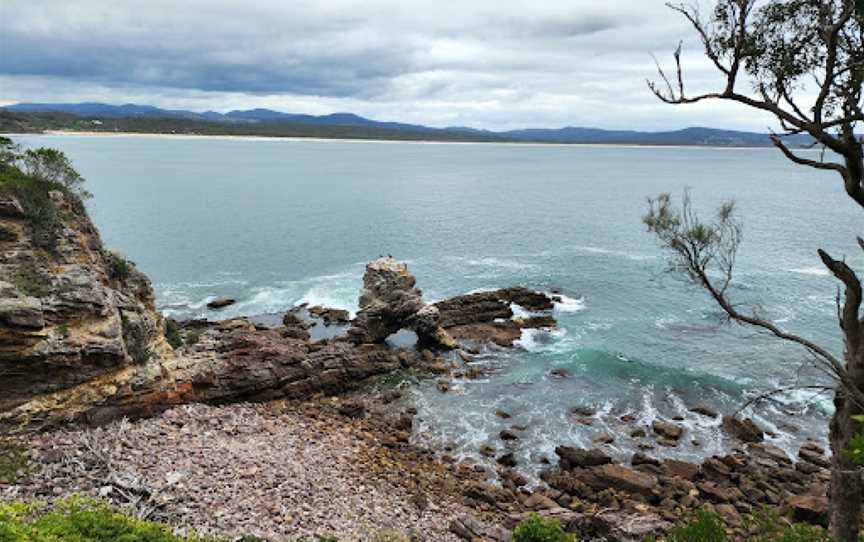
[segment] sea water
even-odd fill
[[[481,380],[456,380],[448,394],[438,391],[433,380],[415,382],[408,391],[419,408],[415,438],[461,457],[477,457],[483,443],[502,448],[497,432],[515,425],[524,428],[513,448],[523,466],[554,458],[555,444],[586,446],[605,432],[616,438],[607,448],[623,458],[647,440],[628,436],[657,417],[676,421],[687,429],[678,447],[659,447],[653,454],[694,460],[730,448],[718,421],[689,411],[700,403],[731,414],[750,398],[777,387],[821,382],[801,349],[726,321],[705,293],[668,272],[666,259],[640,221],[648,197],[667,191],[678,197],[689,186],[697,209],[707,218],[724,199],[734,198],[745,229],[730,297],[745,310],[755,310],[790,331],[808,336],[839,355],[842,347],[835,317],[836,283],[821,266],[815,250],[820,247],[864,270],[864,259],[854,237],[864,231],[861,211],[845,196],[838,176],[792,165],[773,149],[404,143],[207,138],[62,135],[18,137],[25,145],[57,147],[68,153],[95,196],[87,204],[107,246],[122,252],[153,280],[158,305],[168,316],[221,318],[281,311],[303,302],[355,310],[365,262],[387,253],[409,264],[428,302],[476,290],[518,285],[564,294],[554,313],[560,324],[556,331],[525,331],[514,350],[486,349],[476,359],[490,370]],[[824,438],[831,397],[801,390],[776,396],[746,411],[771,432],[768,440],[792,453],[805,437]],[[224,295],[239,301],[219,313],[206,310],[206,302]],[[594,416],[571,413],[574,407],[594,409]],[[552,369],[566,369],[566,379],[549,375]],[[509,420],[495,415],[498,409],[512,414]]]

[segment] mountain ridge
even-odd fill
[[[528,128],[500,131],[495,131],[464,126],[438,128],[416,124],[369,119],[350,112],[339,112],[321,115],[282,112],[264,108],[230,111],[226,113],[207,111],[202,113],[177,109],[167,109],[131,103],[116,105],[97,102],[79,102],[75,103],[19,103],[2,108],[13,113],[65,113],[83,117],[115,119],[178,119],[230,124],[274,124],[366,128],[415,134],[427,134],[430,138],[460,136],[495,141],[567,143],[596,143],[660,145],[753,146],[770,146],[771,142],[768,134],[697,126],[676,130],[658,131],[616,130],[579,126],[567,126],[559,128]],[[787,143],[794,146],[810,145],[813,141],[807,136],[795,136],[787,139]]]

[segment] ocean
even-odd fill
[[[438,392],[434,380],[412,382],[408,389],[419,409],[414,438],[456,456],[478,458],[483,443],[502,448],[497,433],[514,425],[524,428],[512,448],[522,465],[536,465],[560,444],[587,447],[607,432],[616,440],[606,448],[624,458],[644,440],[629,437],[631,430],[656,418],[675,419],[687,430],[678,447],[659,447],[653,454],[693,460],[727,450],[731,445],[715,420],[688,410],[703,405],[732,414],[750,398],[777,387],[821,382],[801,349],[728,322],[703,292],[667,271],[667,261],[640,221],[650,197],[666,191],[678,198],[689,186],[696,208],[707,217],[724,199],[734,197],[745,228],[731,297],[743,306],[775,320],[785,329],[807,335],[839,355],[843,352],[835,316],[836,283],[821,266],[815,250],[820,247],[864,270],[864,259],[854,240],[864,229],[864,216],[845,194],[836,175],[794,166],[773,149],[408,143],[177,137],[31,135],[15,138],[26,145],[58,147],[69,155],[95,197],[86,204],[107,245],[133,260],[153,281],[159,307],[169,316],[222,318],[278,312],[304,302],[355,310],[365,263],[385,253],[407,262],[428,302],[477,290],[517,285],[564,294],[554,313],[560,328],[554,332],[526,331],[514,350],[487,349],[478,358],[491,372],[480,380],[456,380],[448,393]],[[768,441],[792,453],[804,438],[825,438],[831,397],[800,390],[773,397],[745,412],[771,432]],[[221,295],[236,298],[237,304],[217,313],[206,310],[206,302]],[[573,408],[594,410],[594,416],[573,415]],[[550,376],[551,369],[566,369],[567,378]],[[498,409],[512,414],[509,420],[495,415]]]

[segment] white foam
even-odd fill
[[[576,298],[572,298],[565,295],[557,294],[552,294],[561,300],[553,303],[555,312],[566,313],[575,313],[585,309],[585,301],[584,297]]]
[[[657,259],[656,255],[641,254],[631,253],[623,251],[591,246],[571,246],[570,248],[578,252],[583,252],[620,257],[635,261],[643,261]]]
[[[514,260],[510,260],[491,257],[486,257],[478,259],[460,259],[468,265],[478,267],[496,268],[514,271],[525,270],[534,270],[539,268],[537,264],[519,262]]]
[[[812,266],[810,267],[805,267],[789,269],[787,271],[800,274],[822,276],[829,276],[829,271],[823,267],[819,266]]]

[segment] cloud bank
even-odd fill
[[[267,107],[283,111],[320,114],[346,110],[374,118],[443,126],[463,125],[493,129],[567,125],[660,130],[696,125],[765,130],[771,120],[732,105],[702,104],[681,109],[659,104],[646,89],[645,79],[655,75],[652,53],[664,58],[684,38],[688,79],[693,88],[716,86],[717,78],[703,59],[687,23],[664,7],[662,0],[546,0],[539,2],[488,0],[418,2],[406,0],[248,1],[153,0],[146,2],[90,0],[2,0],[0,14],[0,104],[21,101],[82,101],[131,102],[199,111]]]

